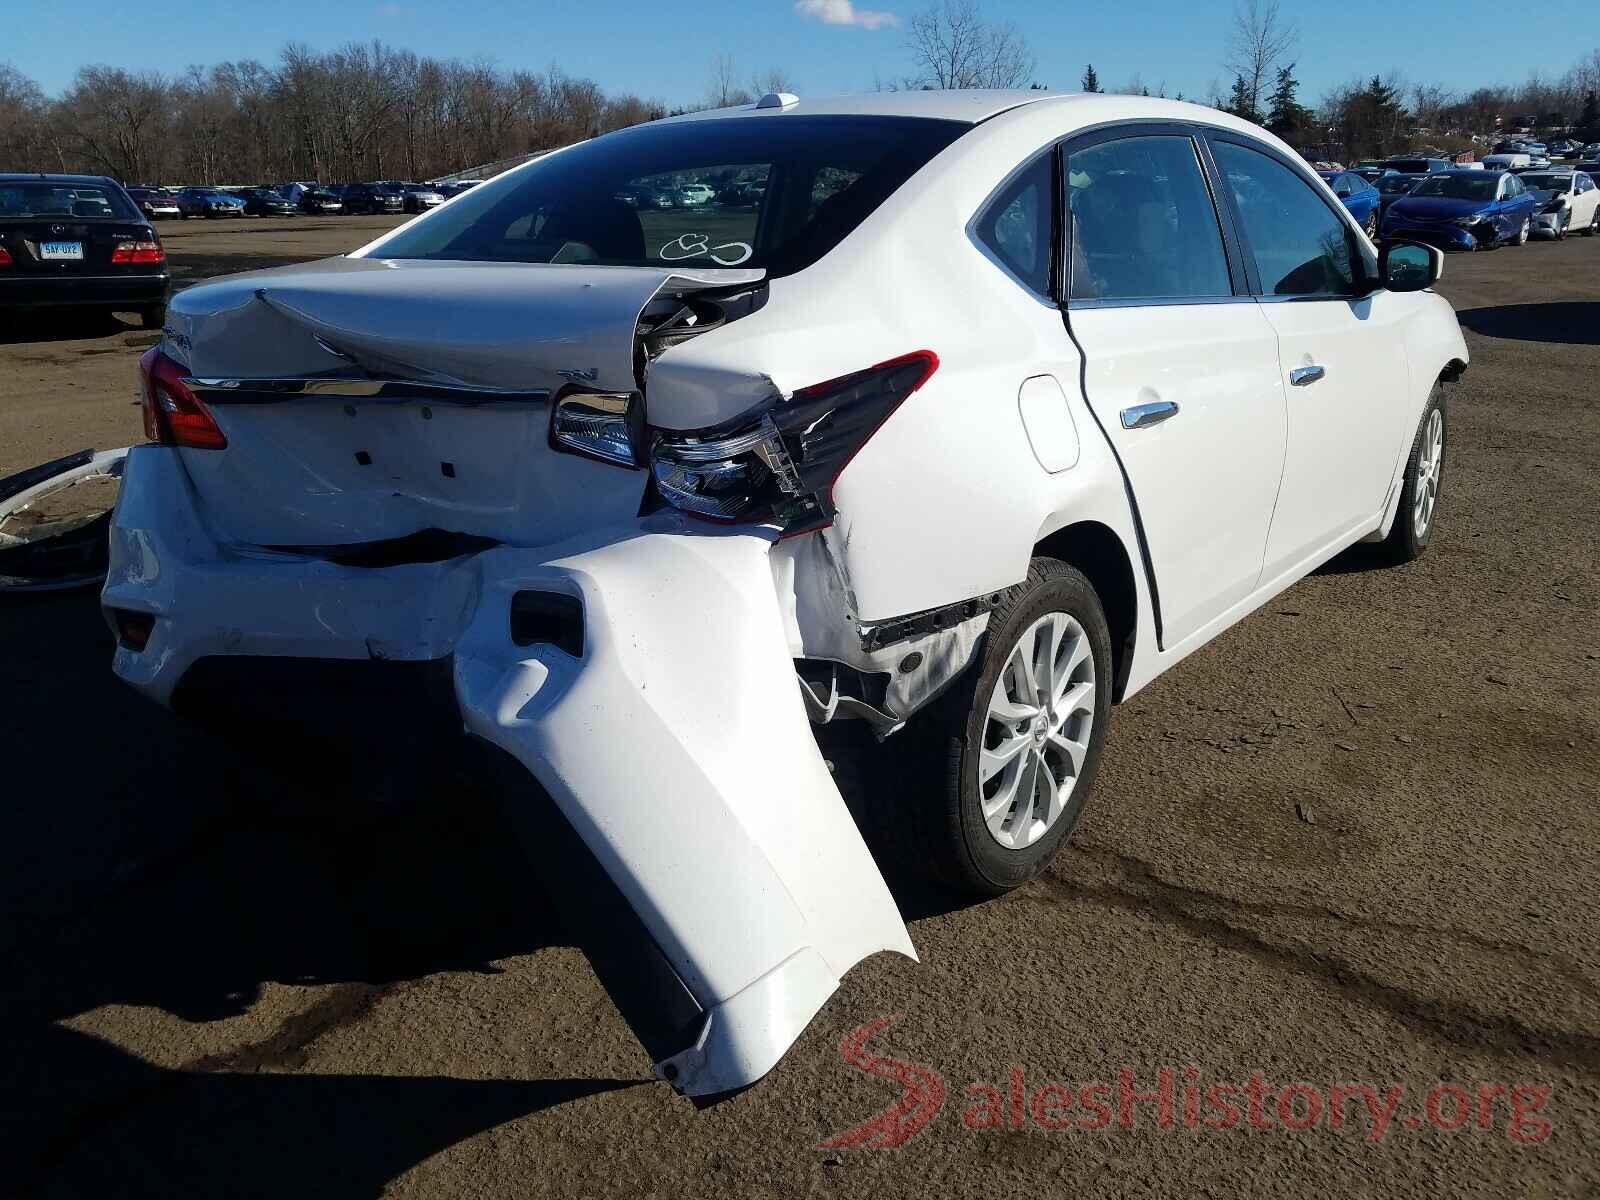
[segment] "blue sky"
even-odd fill
[[[0,56],[52,93],[66,86],[79,65],[96,62],[175,73],[187,66],[248,57],[271,63],[284,43],[298,39],[320,50],[371,37],[438,57],[487,58],[506,68],[560,66],[569,73],[676,105],[704,94],[714,55],[732,53],[742,77],[770,66],[784,67],[803,94],[871,90],[875,78],[896,79],[910,71],[903,23],[928,0],[657,0],[651,4],[524,0],[243,0],[132,8],[123,0],[6,0],[8,37]],[[1399,70],[1412,82],[1437,82],[1455,88],[1524,80],[1532,69],[1559,76],[1600,40],[1593,0],[1545,0],[1533,25],[1505,29],[1509,10],[1503,0],[1283,0],[1284,11],[1301,30],[1297,69],[1306,102],[1352,77]],[[1222,60],[1232,0],[1165,0],[1112,4],[1064,0],[990,0],[982,6],[990,19],[1011,21],[1024,31],[1038,60],[1037,78],[1057,90],[1076,90],[1084,62],[1093,61],[1104,85],[1118,88],[1137,75],[1146,85],[1203,99],[1213,81],[1225,81]]]

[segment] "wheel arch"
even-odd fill
[[[1038,541],[1033,548],[1033,555],[1058,559],[1076,568],[1086,576],[1101,600],[1110,632],[1113,658],[1113,702],[1121,702],[1133,663],[1138,630],[1138,592],[1132,560],[1122,540],[1111,528],[1097,521],[1084,520],[1057,529]]]

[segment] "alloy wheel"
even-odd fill
[[[1440,487],[1444,446],[1444,421],[1442,412],[1436,407],[1430,415],[1419,450],[1413,508],[1413,530],[1418,539],[1424,538],[1430,528]]]
[[[1075,617],[1063,612],[1051,612],[1039,618],[1023,632],[1011,650],[990,697],[977,772],[983,814],[990,836],[1006,849],[1021,850],[1034,843],[1060,820],[1082,775],[1095,722],[1097,694],[1094,659],[1086,630]]]

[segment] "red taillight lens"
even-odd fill
[[[113,250],[110,261],[115,264],[126,263],[139,263],[148,264],[165,262],[164,250],[160,243],[155,241],[121,242]]]
[[[774,520],[789,534],[820,528],[833,519],[833,485],[846,466],[902,402],[924,384],[939,364],[933,351],[918,351],[833,380],[801,389],[787,401],[773,405],[757,421],[731,431],[706,431],[697,435],[659,434],[652,451],[652,471],[658,493],[675,507],[695,515],[723,521]]]
[[[146,434],[153,442],[199,449],[225,449],[227,444],[226,438],[205,406],[183,382],[186,369],[160,351],[159,347],[152,347],[139,360],[143,386],[142,405]]]
[[[13,264],[13,259],[10,253],[4,246],[0,246],[0,266],[7,266]]]

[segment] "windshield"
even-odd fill
[[[1381,177],[1374,184],[1383,194],[1395,194],[1409,192],[1419,180],[1418,176],[1392,175]]]
[[[40,181],[0,183],[0,217],[68,216],[83,219],[97,218],[135,221],[143,219],[124,197],[119,188],[103,185]]]
[[[970,126],[964,123],[915,118],[782,116],[659,124],[626,130],[578,145],[484,183],[433,216],[393,237],[378,252],[382,257],[643,266],[683,263],[690,266],[766,268],[773,277],[795,272],[818,260],[857,226],[911,175]]]
[[[1486,174],[1462,175],[1437,174],[1421,180],[1410,194],[1414,196],[1431,196],[1470,200],[1491,200],[1495,198],[1500,176]]]
[[[1525,174],[1520,177],[1524,186],[1531,190],[1539,190],[1547,192],[1567,192],[1572,176],[1544,174]]]

